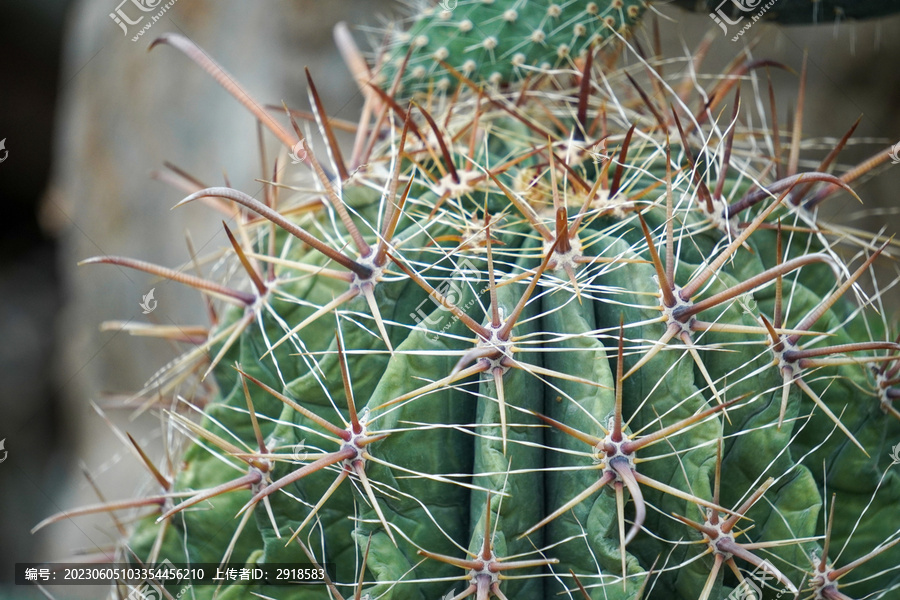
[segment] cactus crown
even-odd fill
[[[380,78],[389,88],[397,73],[403,73],[394,90],[405,94],[434,88],[445,91],[456,87],[459,83],[448,67],[479,83],[483,82],[497,86],[528,78],[552,67],[567,64],[571,57],[582,56],[591,45],[626,32],[637,22],[644,11],[646,3],[642,0],[614,0],[610,2],[556,2],[545,0],[522,2],[498,2],[491,0],[446,0],[439,5],[414,14],[407,30],[394,33]]]
[[[154,506],[126,541],[130,554],[146,561],[274,563],[313,562],[333,565],[325,587],[196,587],[202,597],[369,598],[663,598],[784,597],[802,590],[813,598],[890,597],[897,577],[890,549],[900,538],[884,527],[899,499],[889,448],[900,430],[895,407],[900,361],[886,323],[868,307],[881,299],[865,278],[877,256],[894,251],[891,242],[820,220],[816,206],[851,191],[852,182],[888,154],[837,177],[828,171],[849,133],[814,172],[799,169],[800,127],[784,149],[774,114],[742,99],[768,62],[739,58],[707,90],[660,72],[657,58],[616,68],[620,55],[636,51],[622,35],[606,36],[639,18],[643,3],[618,0],[593,3],[460,2],[424,13],[379,56],[385,90],[364,87],[367,103],[351,155],[342,154],[311,78],[310,89],[320,143],[284,126],[241,92],[236,94],[288,149],[302,149],[314,191],[281,199],[282,159],[262,199],[183,177],[184,203],[202,199],[231,216],[230,203],[243,208],[228,232],[228,258],[203,277],[120,257],[95,258],[178,280],[218,299],[213,326],[201,336],[153,331],[195,345],[144,391],[175,402],[157,406],[185,439],[175,472],[160,471],[132,439],[161,488],[155,496],[85,510]],[[221,81],[234,80],[181,36],[166,36],[157,42],[177,47]]]

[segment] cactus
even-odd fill
[[[877,285],[868,275],[877,258],[895,253],[893,241],[821,220],[816,207],[846,193],[857,178],[889,158],[890,148],[840,177],[829,172],[852,129],[813,172],[799,169],[804,69],[791,145],[783,148],[776,115],[763,114],[765,127],[748,125],[758,106],[740,101],[763,62],[735,62],[697,99],[691,80],[659,74],[657,60],[616,68],[618,56],[636,52],[622,34],[584,42],[558,63],[534,50],[526,78],[502,61],[517,44],[498,30],[495,47],[473,53],[474,69],[444,61],[421,77],[417,69],[439,47],[462,61],[471,39],[447,33],[443,23],[465,19],[486,28],[512,9],[529,29],[546,19],[548,5],[499,2],[460,2],[450,18],[422,15],[413,24],[405,47],[391,42],[375,63],[384,65],[382,89],[363,84],[366,106],[346,159],[310,76],[311,113],[287,110],[291,128],[260,108],[231,76],[182,36],[167,35],[153,43],[179,49],[227,87],[284,146],[262,199],[173,171],[171,179],[189,194],[180,205],[203,202],[235,219],[225,229],[229,244],[205,275],[108,255],[85,261],[130,267],[195,287],[212,300],[209,330],[133,327],[133,333],[162,336],[194,345],[142,389],[181,443],[171,471],[157,467],[137,441],[129,441],[160,489],[138,500],[101,504],[50,517],[39,526],[87,513],[150,506],[124,542],[124,560],[249,564],[297,563],[328,564],[327,585],[282,587],[241,584],[194,588],[195,598],[475,598],[706,599],[763,597],[889,598],[896,588],[897,449],[900,360]],[[373,77],[343,31],[340,39],[360,81]],[[310,175],[297,197],[281,198],[295,168]],[[575,2],[554,15],[570,29],[581,21]],[[313,119],[322,141],[304,136],[294,117]],[[626,11],[638,3],[598,2],[600,14]],[[288,150],[305,164],[286,165]]]
[[[377,80],[390,85],[398,72],[403,73],[395,90],[407,93],[427,90],[430,85],[439,90],[455,89],[459,82],[447,67],[455,69],[475,81],[501,86],[567,62],[571,56],[580,56],[592,45],[621,33],[627,33],[644,12],[646,3],[642,0],[616,0],[611,2],[559,3],[547,0],[514,3],[477,0],[446,0],[439,5],[416,12],[407,30],[395,32]]]

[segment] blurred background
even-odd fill
[[[188,230],[198,252],[222,245],[220,220],[198,206],[169,211],[183,195],[150,176],[168,160],[212,185],[228,178],[233,186],[255,195],[261,178],[255,121],[212,80],[176,51],[163,46],[147,54],[148,42],[166,31],[179,32],[196,41],[262,102],[308,108],[303,66],[309,66],[331,116],[354,120],[362,101],[333,44],[331,31],[337,21],[380,26],[403,8],[388,0],[246,2],[238,0],[177,0],[150,30],[133,42],[139,26],[120,26],[109,16],[122,6],[116,0],[21,0],[0,6],[0,140],[6,140],[0,165],[0,200],[7,216],[0,223],[0,436],[5,443],[0,465],[0,598],[26,598],[25,590],[11,586],[13,564],[100,552],[115,539],[107,516],[56,524],[32,536],[29,531],[40,519],[60,510],[99,501],[82,470],[88,471],[107,500],[130,498],[148,480],[144,470],[91,405],[108,405],[139,388],[175,354],[171,345],[98,329],[103,320],[206,324],[205,310],[195,293],[142,274],[106,266],[75,266],[80,259],[105,254],[132,256],[174,267],[189,260],[185,237]],[[854,142],[840,157],[845,169],[900,139],[900,17],[865,22],[786,27],[757,22],[751,32],[760,38],[753,54],[781,61],[799,71],[804,50],[809,52],[809,77],[804,127],[811,167],[862,114]],[[844,195],[827,208],[835,218],[869,229],[900,230],[897,214],[900,168],[888,165],[879,176],[856,186],[866,212]],[[662,5],[660,24],[665,56],[684,56],[714,26],[707,15]],[[120,430],[130,432],[156,459],[161,456],[158,418],[150,412],[131,420],[130,412],[105,409]],[[713,72],[728,63],[747,44],[718,35],[704,69]],[[773,71],[781,120],[791,113],[797,87],[797,75]],[[53,588],[54,598],[92,597],[87,589]],[[145,316],[139,303],[154,288],[157,310]],[[376,30],[360,30],[355,34],[360,45],[379,37]]]

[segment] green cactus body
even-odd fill
[[[612,32],[626,33],[640,18],[647,4],[642,0],[616,0],[604,2],[555,2],[544,0],[521,2],[496,2],[492,0],[449,0],[415,15],[408,29],[396,34],[380,76],[383,85],[389,89],[402,66],[400,87],[405,95],[434,88],[445,90],[456,88],[458,82],[440,62],[444,62],[474,81],[498,85],[526,78],[537,67],[544,69],[566,64],[571,58],[582,56],[588,47],[612,36]]]
[[[891,442],[900,438],[900,423],[881,409],[869,368],[882,366],[882,383],[897,376],[887,329],[846,292],[873,245],[848,266],[838,263],[827,235],[810,235],[802,225],[816,218],[803,204],[818,188],[775,200],[788,186],[764,179],[773,192],[763,196],[748,181],[768,168],[768,158],[728,159],[726,126],[683,119],[690,129],[638,101],[623,103],[609,93],[633,96],[622,71],[606,71],[585,104],[579,72],[564,71],[509,110],[517,91],[443,94],[430,58],[441,47],[455,60],[475,61],[475,70],[455,64],[474,81],[490,80],[494,73],[512,87],[518,76],[509,55],[520,50],[512,40],[549,23],[546,41],[523,48],[528,65],[554,64],[561,43],[580,54],[611,13],[618,28],[640,15],[640,2],[601,3],[596,16],[582,19],[585,4],[555,4],[460,1],[450,15],[420,14],[407,34],[414,48],[403,78],[405,93],[432,89],[427,109],[412,110],[406,128],[400,111],[393,112],[365,165],[341,186],[339,203],[293,220],[348,259],[328,257],[280,229],[245,225],[255,252],[280,257],[257,299],[224,313],[208,344],[219,394],[204,403],[188,398],[169,421],[190,436],[171,491],[189,495],[258,471],[254,482],[212,495],[193,508],[140,520],[128,543],[143,560],[219,562],[230,544],[232,562],[263,564],[316,561],[333,565],[331,587],[197,586],[195,597],[337,598],[515,598],[724,598],[763,570],[769,574],[765,597],[784,597],[805,582],[814,595],[832,584],[813,572],[823,545],[825,507],[836,492],[838,505],[830,531],[831,548],[844,548],[838,567],[897,539],[883,524],[895,522],[900,490],[891,463]],[[896,553],[888,549],[856,567],[853,595],[887,599],[896,587]],[[335,264],[376,265],[380,239],[391,260],[367,288]],[[299,324],[358,284],[363,287],[278,343]],[[759,199],[738,215],[722,211],[756,193]],[[487,32],[498,39],[495,48],[470,50]],[[409,46],[393,46],[386,56],[389,71]],[[801,350],[861,343],[816,355]],[[268,454],[258,454],[254,414]],[[824,175],[810,175],[799,186],[828,180]],[[627,150],[626,132],[633,123],[638,131]],[[372,253],[352,251],[362,237]],[[588,29],[575,40],[571,30],[580,23]],[[228,327],[247,321],[239,336]]]

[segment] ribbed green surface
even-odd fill
[[[390,44],[380,79],[384,88],[390,88],[410,49],[409,57],[400,84],[399,93],[404,96],[433,89],[442,90],[456,89],[458,82],[439,62],[444,62],[477,83],[488,82],[497,85],[518,81],[536,74],[535,68],[567,67],[589,47],[617,35],[627,35],[630,27],[638,21],[645,8],[644,0],[624,0],[593,2],[554,2],[546,0],[530,0],[526,2],[500,2],[480,0],[445,0],[445,2],[412,17],[409,26],[396,34]]]

